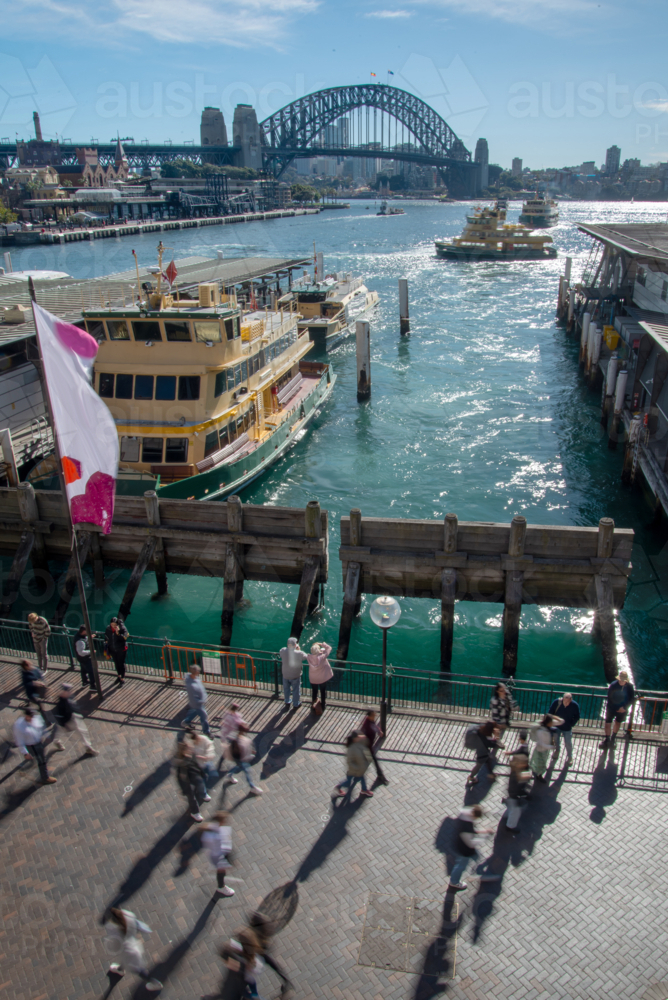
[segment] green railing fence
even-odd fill
[[[507,684],[517,705],[513,718],[531,723],[546,712],[553,700],[564,694],[564,687],[550,682],[451,673],[389,666],[388,671],[388,707],[408,709],[474,719],[487,717],[494,686],[501,679]],[[163,678],[167,682],[183,677],[192,662],[200,665],[206,684],[215,687],[243,687],[272,692],[278,697],[282,686],[280,657],[277,652],[246,649],[224,650],[215,645],[130,635],[126,665],[127,673]],[[327,687],[330,700],[377,706],[381,695],[381,667],[376,664],[331,660],[334,678]],[[634,731],[661,732],[663,713],[668,710],[668,692],[639,690],[632,722]],[[605,709],[607,687],[576,685],[569,688],[581,709],[581,726],[600,730]],[[33,642],[26,622],[0,619],[0,655],[34,657]],[[52,626],[48,649],[49,661],[78,667],[74,652],[75,630],[64,626]],[[99,666],[113,670],[113,662],[105,656],[103,635],[95,640]],[[305,669],[303,686],[309,690],[308,673]]]

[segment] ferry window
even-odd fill
[[[207,434],[205,440],[205,448],[204,453],[205,457],[218,450],[219,444],[218,431],[215,429]]]
[[[185,322],[169,322],[165,321],[164,326],[167,341],[173,342],[180,341],[189,341],[191,340],[189,323]]]
[[[220,342],[222,339],[220,324],[217,322],[194,322],[195,332],[195,340],[198,342]]]
[[[241,377],[241,365],[237,365],[234,369],[234,386],[240,385],[242,380]]]
[[[240,336],[239,321],[239,317],[232,317],[224,320],[227,340],[232,340],[237,338]]]
[[[112,398],[114,395],[114,386],[115,376],[112,374],[101,373],[99,377],[99,396],[106,398]]]
[[[125,320],[121,320],[117,321],[107,321],[107,326],[109,334],[111,340],[124,340],[129,341],[130,339],[129,323]]]
[[[241,435],[244,431],[246,426],[245,416],[241,415],[243,416],[238,417],[236,422],[237,430],[237,436]]]
[[[646,276],[644,268],[638,266],[637,275],[637,282],[641,285],[646,287]]]
[[[154,377],[147,375],[136,375],[135,380],[134,398],[137,399],[151,400],[153,397],[153,389]]]
[[[99,342],[106,340],[103,320],[86,320],[86,326],[87,332]]]
[[[135,340],[140,342],[153,341],[162,341],[159,322],[155,321],[133,321]]]
[[[187,438],[166,438],[166,453],[165,458],[166,462],[173,463],[186,462],[188,453],[188,442]]]
[[[179,383],[178,400],[198,400],[200,397],[200,376],[179,376]]]
[[[143,463],[158,463],[162,462],[163,448],[163,438],[143,437],[142,458]]]
[[[223,448],[227,446],[229,442],[229,437],[227,425],[220,428],[219,437],[220,443],[220,447]]]
[[[246,360],[241,363],[241,378],[242,382],[248,381],[248,364]]]
[[[126,462],[139,462],[140,440],[138,437],[121,437],[120,448],[120,460]]]
[[[668,295],[668,281],[664,280],[662,284],[661,299],[666,302]]]
[[[259,352],[258,358],[259,364],[258,369],[264,367],[267,362],[266,359],[267,355],[264,349]]]
[[[225,370],[216,373],[214,391],[214,397],[217,398],[225,392],[227,387],[227,371]]]
[[[236,440],[236,423],[234,419],[228,425],[230,443]]]
[[[116,378],[116,398],[125,399],[132,399],[133,376],[129,374],[118,374]]]
[[[176,376],[163,376],[156,376],[156,388],[155,399],[163,401],[174,400],[176,395]]]
[[[256,420],[256,413],[254,405],[248,412],[248,420],[249,426],[255,425]]]

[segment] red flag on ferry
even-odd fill
[[[174,260],[172,260],[166,269],[165,275],[170,284],[173,284],[177,276],[178,272],[174,262]]]

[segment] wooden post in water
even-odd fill
[[[18,483],[17,491],[20,515],[29,530],[34,530],[30,527],[39,521],[39,513],[34,488],[30,482]],[[34,545],[32,551],[32,562],[33,568],[48,572],[48,561],[46,553],[46,547],[43,534],[39,531],[35,531]]]
[[[403,335],[410,333],[409,311],[408,282],[406,278],[398,278],[399,296],[400,326],[400,334]]]
[[[353,618],[359,612],[360,602],[360,584],[361,566],[359,562],[349,560],[344,587],[344,596],[337,651],[337,659],[342,660],[347,659]],[[361,510],[356,508],[350,511],[350,545],[356,547],[361,545],[362,535],[362,523]]]
[[[616,451],[619,433],[619,428],[622,418],[622,412],[624,405],[627,381],[628,377],[628,370],[620,370],[617,376],[612,418],[610,425],[608,440],[608,448]]]
[[[524,574],[522,570],[512,565],[514,560],[521,560],[524,555],[524,549],[527,525],[526,518],[520,515],[515,515],[511,523],[508,551],[508,567],[505,573],[505,597],[503,619],[504,638],[503,643],[503,675],[512,677],[516,672]]]
[[[592,352],[589,373],[589,384],[591,388],[595,388],[601,377],[601,372],[599,366],[600,355],[602,343],[602,331],[596,326],[593,339]]]
[[[441,670],[450,672],[451,668],[454,626],[454,612],[457,582],[456,569],[447,567],[441,571]],[[455,513],[447,513],[444,520],[444,554],[453,556],[457,550],[458,519]]]
[[[614,352],[610,358],[607,366],[603,396],[601,420],[601,425],[607,428],[611,412],[613,408],[613,400],[617,375],[618,355]]]
[[[357,370],[357,401],[363,401],[370,398],[371,390],[370,361],[370,324],[365,321],[356,321],[356,348]]]
[[[53,621],[57,625],[61,624],[69,607],[77,582],[78,573],[76,556],[73,551],[61,592],[61,597],[56,609]],[[83,566],[90,550],[91,540],[91,533],[80,529],[76,534],[79,559],[79,565]]]
[[[313,613],[317,604],[317,591],[316,580],[320,566],[319,556],[311,555],[305,558],[296,607],[290,635],[299,639],[303,630],[306,615]],[[322,533],[321,514],[319,501],[308,501],[305,512],[305,538],[320,538]],[[315,602],[312,600],[315,593]]]
[[[168,587],[165,559],[164,544],[162,537],[158,537],[154,553],[154,565],[159,596],[167,593]],[[146,507],[147,517],[149,525],[157,527],[160,526],[159,500],[156,491],[145,491],[144,496]]]
[[[566,282],[570,284],[572,263],[572,257],[566,257],[564,271],[564,275]]]
[[[570,288],[568,294],[568,304],[567,327],[568,332],[572,331],[574,324],[575,298],[575,289]]]
[[[607,683],[611,683],[617,676],[617,652],[615,630],[613,592],[609,577],[604,571],[595,575],[594,633],[600,640],[603,659],[604,672]],[[613,518],[603,517],[599,522],[597,558],[601,560],[609,559],[613,556],[614,522]],[[601,569],[606,569],[604,564]]]
[[[227,542],[225,559],[224,580],[223,607],[221,617],[221,645],[227,647],[231,645],[235,604],[243,597],[243,574],[240,562],[240,553],[239,544],[233,538]],[[233,534],[240,534],[243,530],[243,510],[240,498],[234,494],[227,498],[227,521],[228,531]]]
[[[625,450],[623,466],[621,478],[625,484],[630,484],[635,478],[634,458],[636,449],[639,447],[642,419],[640,414],[635,414],[632,419],[629,427],[627,440]]]
[[[149,537],[142,547],[134,566],[117,616],[124,621],[131,612],[132,605],[144,574],[153,557],[158,539],[155,535]]]
[[[35,540],[35,535],[33,531],[25,530],[21,535],[19,544],[15,552],[10,571],[4,586],[2,605],[0,609],[0,616],[7,619],[10,615],[12,607],[18,596],[20,583],[32,551]]]

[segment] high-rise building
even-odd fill
[[[606,150],[605,169],[606,176],[614,175],[619,171],[620,165],[621,151],[619,147],[614,145]]]
[[[228,142],[226,128],[223,114],[220,109],[212,107],[205,107],[202,112],[200,129],[201,145],[206,146],[211,145],[218,146],[222,145],[227,146]]]
[[[240,152],[236,156],[236,166],[249,167],[258,170],[262,169],[262,156],[260,131],[255,110],[251,105],[239,104],[235,109],[233,125],[234,146],[240,147]]]
[[[486,189],[489,185],[489,159],[488,144],[486,138],[479,138],[476,144],[474,160],[479,166],[479,175],[478,175],[480,190]]]
[[[523,162],[521,158],[515,157],[512,161],[511,169],[511,173],[513,177],[521,177],[522,173],[523,166]]]
[[[324,145],[329,147],[340,148],[346,148],[349,144],[349,120],[346,118],[341,118],[336,122],[328,126],[324,130]]]

